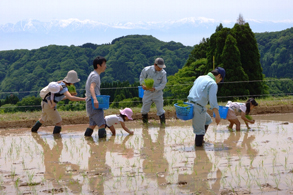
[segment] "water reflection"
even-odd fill
[[[183,173],[179,174],[178,179],[178,184],[179,188],[186,189],[187,189],[193,194],[218,194],[220,189],[220,179],[222,176],[222,172],[218,169],[217,169],[215,178],[210,178],[208,177],[211,172],[213,167],[213,163],[210,160],[207,154],[207,151],[203,148],[195,148],[195,157],[193,163],[192,172],[191,174],[185,173]],[[212,182],[211,186],[210,187],[210,182]]]
[[[82,188],[82,186],[78,181],[78,179],[74,179],[73,177],[78,174],[79,166],[75,164],[73,164],[69,162],[60,162],[60,159],[63,148],[63,144],[61,135],[60,134],[56,135],[52,135],[55,142],[54,146],[51,149],[48,143],[37,133],[32,133],[32,136],[35,140],[43,149],[44,162],[45,170],[44,176],[46,180],[51,181],[54,188],[52,191],[53,192],[57,190],[61,191],[65,191],[67,190],[62,188],[63,185],[67,186],[71,191],[73,193],[80,193]]]
[[[106,157],[107,152],[115,153],[116,152],[123,155],[127,158],[133,157],[134,152],[132,148],[126,148],[125,145],[131,136],[127,135],[123,140],[121,144],[115,143],[115,138],[120,135],[112,136],[107,140],[105,139],[94,140],[96,139],[92,137],[87,137],[86,142],[90,148],[90,156],[88,160],[88,169],[87,173],[90,191],[92,193],[105,194],[104,184],[106,180],[107,182],[112,176],[112,171],[110,166],[106,162],[107,158]],[[116,167],[111,167],[114,168]]]
[[[93,137],[88,137],[87,136],[86,141],[90,148],[90,156],[88,160],[88,170],[87,175],[89,178],[89,182],[90,192],[97,193],[104,193],[104,177],[107,178],[107,177],[111,171],[111,168],[105,163],[106,161],[106,153],[108,145],[110,145],[114,140],[113,136],[112,138],[111,136],[109,140],[104,139],[100,139],[97,145]]]
[[[152,139],[150,133],[149,135],[148,127],[144,127],[142,131],[142,135],[143,141],[144,142],[143,147],[141,151],[141,155],[144,159],[143,164],[143,173],[144,171],[146,177],[152,179],[156,179],[157,183],[160,188],[166,188],[166,179],[168,175],[168,162],[166,158],[164,156],[164,143],[165,131],[165,127],[161,127],[158,131],[156,143],[153,143]]]
[[[223,144],[229,146],[230,150],[228,150],[229,154],[232,155],[240,155],[242,156],[247,154],[250,158],[251,161],[253,161],[256,156],[258,152],[258,151],[251,146],[252,143],[255,139],[255,135],[250,135],[249,137],[249,131],[244,132],[244,136],[241,144],[238,143],[241,142],[240,139],[243,133],[237,131],[235,132],[230,132],[229,136],[228,138],[224,140]]]
[[[251,146],[253,141],[255,140],[255,136],[253,135],[248,136],[249,133],[247,131],[245,134],[241,145],[242,147],[241,153],[243,154],[247,153],[249,156],[251,161],[253,161],[256,156],[257,156],[258,152],[259,151]]]
[[[292,146],[293,130],[293,122],[286,125],[280,125],[282,121],[270,121],[262,120],[253,126],[256,130],[229,132],[225,125],[212,126],[215,131],[208,132],[207,141],[203,148],[195,148],[193,132],[190,125],[179,125],[176,120],[173,125],[168,125],[166,129],[153,126],[142,129],[134,123],[135,133],[132,137],[121,134],[110,137],[106,140],[100,140],[96,137],[85,139],[82,130],[84,126],[79,125],[67,127],[69,132],[54,137],[50,134],[32,134],[26,129],[0,130],[0,194],[135,194],[232,194],[236,194],[284,193],[292,191],[292,173],[293,151]],[[281,191],[277,190],[277,186]]]

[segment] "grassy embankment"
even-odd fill
[[[11,121],[30,120],[34,120],[38,119],[41,115],[41,111],[36,111],[38,112],[22,112],[10,113],[0,114],[0,122],[3,121]],[[275,97],[257,98],[256,100],[259,104],[260,107],[265,106],[274,106],[289,105],[293,105],[293,96],[289,96],[287,97]],[[63,117],[69,118],[74,117],[84,117],[86,116],[86,112],[85,110],[83,111],[59,111],[60,115]],[[114,109],[110,108],[110,109],[105,110],[105,115],[115,114],[119,114],[119,109]],[[173,105],[163,106],[166,112],[168,111],[175,112],[175,108]],[[141,107],[133,107],[132,109],[134,113],[140,113],[141,109]],[[154,104],[152,105],[150,112],[152,113],[156,113],[156,108]],[[224,106],[227,102],[219,102],[219,106],[220,105]],[[245,102],[245,100],[236,100],[239,102]],[[209,108],[209,104],[207,107]]]

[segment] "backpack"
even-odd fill
[[[47,85],[46,88],[45,86],[42,90],[41,88],[40,94],[39,94],[42,99],[44,99],[47,95],[49,93],[49,89]]]
[[[42,99],[44,100],[47,96],[51,95],[51,92],[49,91],[48,84],[47,86],[42,89],[41,88],[40,94],[39,94]],[[56,93],[55,96],[56,97],[64,95],[63,94]],[[68,88],[67,87],[64,83],[61,84],[64,90],[64,88]],[[55,100],[54,101],[55,103]]]

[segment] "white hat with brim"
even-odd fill
[[[59,92],[60,90],[60,85],[56,82],[50,82],[48,86],[49,92],[54,93],[54,94]]]
[[[80,79],[78,79],[77,72],[73,70],[69,71],[67,74],[67,76],[62,80],[65,81],[67,83],[76,83],[80,81]]]

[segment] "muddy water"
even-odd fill
[[[98,140],[96,130],[92,138],[86,138],[82,135],[88,125],[80,125],[64,126],[61,135],[55,136],[51,135],[53,127],[42,127],[38,133],[31,133],[29,129],[0,130],[0,194],[288,194],[293,193],[293,151],[292,147],[293,139],[293,114],[283,114],[281,115],[270,115],[254,116],[256,123],[250,126],[250,130],[246,129],[243,122],[241,132],[231,131],[227,129],[228,122],[223,119],[218,127],[213,123],[206,134],[204,147],[194,147],[194,136],[191,126],[191,121],[169,120],[167,126],[163,128],[158,125],[158,121],[151,121],[148,127],[143,127],[140,121],[127,122],[126,125],[136,133],[132,136],[128,136],[117,124],[117,135],[112,137],[109,130],[106,140]]]

